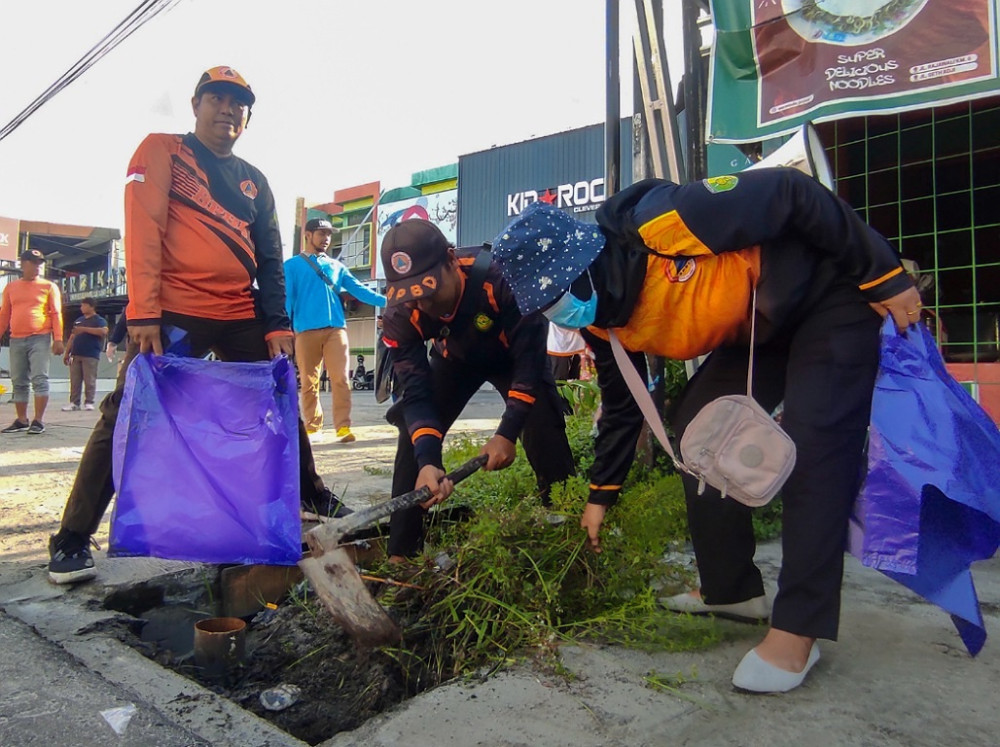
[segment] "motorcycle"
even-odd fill
[[[351,385],[353,390],[375,390],[375,372],[366,370],[363,363],[363,357],[358,355],[358,364],[353,373],[351,380]]]

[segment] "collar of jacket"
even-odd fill
[[[631,218],[631,210],[648,191],[663,182],[647,178],[609,197],[596,213],[596,220],[606,238],[606,244],[591,267],[591,274],[598,297],[598,308],[595,326],[602,328],[624,327],[631,316],[644,283],[649,254]]]

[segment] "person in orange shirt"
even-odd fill
[[[114,494],[112,475],[112,443],[128,365],[137,355],[147,353],[202,357],[212,350],[222,361],[255,362],[293,353],[293,334],[285,308],[285,281],[274,199],[264,174],[231,151],[247,125],[256,97],[245,79],[231,67],[219,66],[206,71],[197,83],[191,103],[196,120],[193,134],[148,134],[133,155],[125,181],[125,246],[129,301],[126,311],[129,343],[116,388],[100,405],[101,416],[84,450],[58,533],[50,538],[49,580],[61,584],[87,580],[97,575],[89,545]],[[303,510],[337,516],[350,512],[325,485],[316,471],[304,425],[299,421],[300,494]]]
[[[46,259],[40,251],[29,248],[19,256],[23,277],[10,283],[4,288],[0,305],[0,335],[11,329],[10,364],[16,419],[0,433],[26,432],[31,435],[44,433],[45,427],[43,419],[49,396],[49,372],[50,354],[63,355],[61,298],[58,286],[40,276],[40,268]],[[29,388],[34,392],[34,411],[32,421],[28,420],[27,411]]]

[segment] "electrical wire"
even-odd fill
[[[83,74],[107,54],[144,25],[161,13],[170,9],[181,0],[143,0],[134,10],[75,63],[41,94],[0,130],[0,142],[14,131],[37,110]]]

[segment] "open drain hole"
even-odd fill
[[[219,585],[191,578],[187,586],[140,585],[120,590],[105,599],[104,606],[135,617],[135,623],[120,622],[116,637],[157,663],[195,681],[308,744],[317,744],[342,731],[352,730],[399,703],[445,680],[441,672],[428,671],[430,635],[410,634],[403,645],[391,651],[359,649],[301,581],[278,599],[275,607],[239,617],[246,622],[243,659],[222,674],[209,672],[198,664],[193,652],[195,622],[225,614],[225,589],[220,593]],[[292,704],[279,711],[268,710],[261,699],[274,705],[274,694],[294,693]]]

